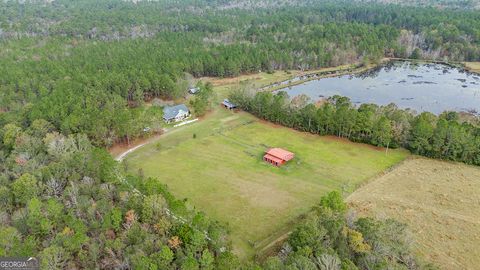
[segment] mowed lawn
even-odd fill
[[[127,157],[128,166],[134,173],[141,167],[146,176],[152,176],[167,184],[172,193],[179,198],[188,198],[197,209],[203,211],[211,217],[228,224],[235,250],[243,258],[249,257],[289,230],[291,223],[317,203],[322,195],[333,190],[351,192],[361,183],[406,158],[408,154],[405,150],[390,150],[386,155],[385,150],[333,138],[307,134],[265,123],[249,114],[242,112],[236,113],[221,109],[217,109],[203,121],[171,130],[154,143],[143,147]],[[282,168],[277,168],[262,162],[262,156],[267,147],[282,147],[297,154],[295,159]]]

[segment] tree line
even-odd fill
[[[305,270],[348,270],[371,269],[436,269],[435,266],[421,262],[414,254],[407,227],[403,224],[391,219],[377,220],[370,218],[357,218],[353,212],[349,210],[338,192],[331,192],[321,198],[319,203],[299,223],[290,235],[277,256],[268,258],[263,266],[264,270],[300,269]]]
[[[263,119],[302,131],[323,135],[332,135],[363,143],[390,148],[402,147],[408,149],[414,153],[428,157],[463,162],[469,164],[480,165],[480,126],[477,118],[470,120],[463,119],[457,112],[445,112],[438,116],[428,112],[417,114],[410,110],[399,109],[394,103],[386,106],[379,106],[375,104],[362,104],[358,107],[353,105],[349,98],[336,95],[327,99],[323,104],[317,106],[309,101],[308,97],[301,95],[290,99],[284,90],[276,94],[269,92],[251,92],[247,86],[238,89],[231,93],[230,99],[243,109]]]

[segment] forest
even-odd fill
[[[119,142],[127,142],[142,135],[145,127],[154,125],[161,117],[158,108],[146,106],[153,99],[176,100],[184,98],[193,77],[209,76],[226,77],[262,71],[315,69],[355,63],[375,63],[386,57],[415,58],[454,61],[480,61],[480,14],[472,1],[436,6],[423,6],[365,3],[361,1],[300,0],[232,1],[223,0],[149,1],[93,0],[21,1],[0,1],[0,257],[38,255],[44,269],[383,269],[389,266],[399,269],[417,269],[425,267],[414,257],[405,242],[403,227],[395,222],[364,219],[346,219],[347,210],[335,195],[329,195],[298,227],[287,242],[284,257],[274,257],[261,264],[240,262],[231,251],[226,227],[196,211],[184,201],[175,199],[157,179],[126,175],[104,148]],[[405,147],[421,155],[444,158],[480,165],[480,133],[478,125],[460,120],[456,113],[447,113],[437,116],[426,113],[418,115],[391,106],[381,107],[369,104],[355,108],[347,98],[335,97],[322,107],[316,108],[299,99],[289,103],[287,96],[267,93],[251,94],[246,91],[236,91],[231,98],[245,109],[262,118],[304,131],[321,134],[330,134],[380,146]],[[200,113],[205,111],[208,97],[202,96],[190,104]]]
[[[404,5],[409,6],[413,6],[432,7],[458,9],[462,10],[475,9],[480,9],[480,1],[476,0],[400,0],[355,0],[358,2],[367,2],[386,3]]]
[[[234,76],[244,73],[290,69],[313,69],[357,62],[375,62],[384,57],[407,57],[459,61],[480,59],[480,16],[478,12],[446,10],[355,3],[324,1],[281,2],[269,1],[254,9],[242,2],[216,1],[197,1],[177,3],[166,1],[137,3],[120,1],[61,1],[45,5],[36,3],[9,1],[0,3],[0,40],[2,48],[0,61],[0,123],[19,122],[26,125],[37,119],[46,119],[64,134],[86,133],[96,146],[106,146],[138,136],[151,119],[141,109],[142,103],[156,97],[168,99],[182,98],[185,94],[188,84],[185,73],[195,76]]]
[[[224,226],[195,211],[183,201],[176,200],[157,179],[144,179],[125,175],[107,151],[93,146],[84,134],[65,136],[56,131],[53,125],[43,120],[35,120],[27,130],[8,123],[2,131],[2,148],[0,158],[0,257],[24,257],[37,256],[41,262],[41,269],[198,269],[212,269],[216,265],[227,270],[234,257],[229,251],[227,232]]]

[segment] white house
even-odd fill
[[[179,105],[169,107],[165,107],[163,110],[163,118],[166,123],[176,122],[181,121],[189,117],[190,116],[190,112],[188,108],[183,104],[179,104]]]

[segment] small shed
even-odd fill
[[[228,99],[224,99],[222,103],[222,105],[226,108],[230,110],[236,109],[238,107],[235,104],[231,103]]]
[[[190,116],[190,112],[186,105],[182,104],[177,105],[169,107],[165,107],[163,110],[163,119],[166,123],[177,122],[181,121],[189,117]]]
[[[272,148],[267,151],[266,152],[263,158],[264,161],[278,167],[281,166],[295,157],[294,153],[288,151],[280,148]]]
[[[190,87],[188,91],[190,94],[197,94],[200,90],[200,88],[198,87]]]

